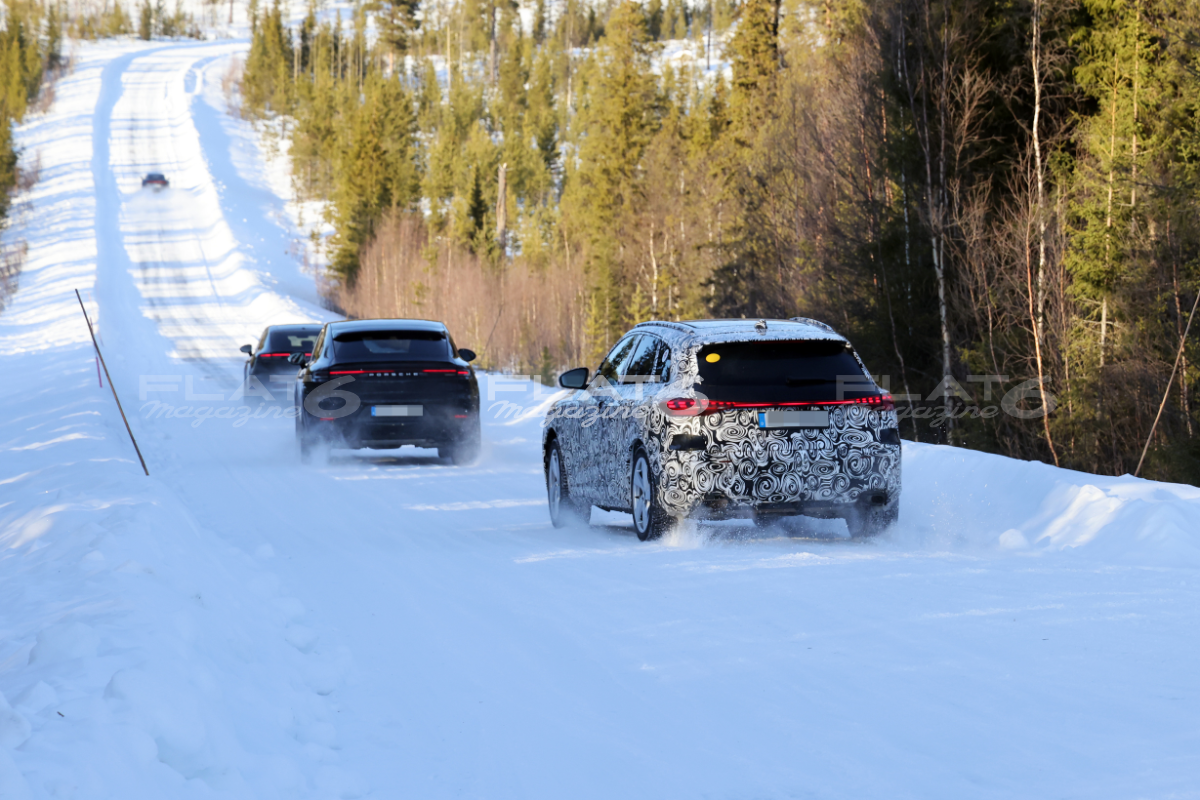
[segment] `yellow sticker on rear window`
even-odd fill
[[[706,361],[710,363],[715,363],[719,361],[721,357],[718,353],[711,353],[706,356]]]

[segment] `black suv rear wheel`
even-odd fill
[[[305,464],[311,463],[316,446],[315,436],[308,431],[303,419],[304,410],[301,408],[295,419],[295,434],[299,449],[300,461]]]
[[[481,432],[479,419],[477,418],[466,426],[465,430],[457,441],[438,447],[439,457],[451,460],[454,465],[463,466],[472,464],[478,460],[481,448]]]

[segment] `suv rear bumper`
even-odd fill
[[[855,500],[819,500],[780,502],[738,502],[714,493],[705,496],[690,514],[693,518],[711,520],[782,517],[800,515],[817,518],[843,518],[869,508],[884,508],[892,506],[898,501],[898,495],[891,495],[885,490],[863,492]]]
[[[734,456],[718,453],[665,450],[661,454],[661,466],[657,471],[659,495],[668,512],[675,516],[711,519],[798,515],[818,517],[843,517],[863,506],[887,507],[897,502],[901,489],[900,446],[874,444],[862,447],[844,456],[822,454],[818,458],[782,457],[768,453]]]
[[[479,419],[477,414],[465,414],[459,409],[438,409],[426,407],[427,412],[420,417],[381,421],[366,414],[354,414],[340,419],[321,419],[303,413],[305,430],[302,434],[322,442],[351,449],[365,448],[390,449],[408,445],[423,447],[436,447],[456,444],[478,436]]]

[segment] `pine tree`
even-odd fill
[[[579,147],[580,164],[572,190],[579,204],[588,210],[586,225],[598,241],[619,211],[633,203],[638,192],[638,170],[642,154],[658,126],[658,95],[650,64],[652,50],[643,15],[636,4],[627,0],[613,10],[599,57],[599,64],[582,127],[585,132]]]
[[[553,177],[552,173],[559,158],[558,126],[558,111],[555,99],[556,81],[550,54],[544,49],[537,53],[530,78],[530,87],[527,94],[526,139],[534,141],[543,167],[536,190],[543,192],[550,190]]]
[[[687,8],[683,0],[668,0],[665,10],[663,34],[661,38],[670,40],[687,38],[688,31]]]
[[[138,35],[141,40],[150,40],[153,33],[153,24],[154,12],[153,8],[148,0],[143,0],[139,13],[139,20]]]
[[[742,9],[741,19],[729,46],[733,74],[730,95],[730,112],[736,141],[746,146],[755,139],[774,110],[776,95],[776,80],[779,69],[779,49],[778,34],[779,0],[747,0]]]
[[[405,210],[415,204],[419,182],[413,139],[415,128],[412,98],[397,81],[371,73],[364,83],[363,101],[342,133],[344,143],[337,174],[334,198],[337,220],[337,234],[333,268],[342,279],[352,284],[358,269],[358,257],[362,247],[370,240],[379,221],[388,210]]]
[[[605,323],[589,322],[590,336],[602,333],[600,340],[589,339],[592,348],[605,346],[616,334],[623,323],[614,289],[622,237],[613,234],[620,218],[629,219],[635,212],[641,193],[641,159],[659,124],[660,105],[657,87],[650,67],[653,46],[648,35],[645,18],[639,6],[627,0],[616,7],[608,21],[602,47],[598,53],[594,83],[589,88],[586,113],[582,115],[578,168],[571,174],[564,205],[588,243],[588,268],[592,275],[592,292],[602,299],[592,308],[604,311]]]
[[[547,18],[546,4],[545,0],[536,0],[534,12],[533,25],[531,33],[535,44],[541,45],[546,38]]]
[[[656,41],[663,38],[664,11],[662,3],[662,0],[649,0],[645,13],[647,34],[650,39]]]
[[[373,13],[378,27],[380,39],[387,48],[390,56],[402,56],[408,53],[411,45],[416,37],[419,27],[418,11],[420,5],[419,0],[372,0],[365,8]]]
[[[290,113],[294,96],[293,91],[294,56],[290,33],[283,24],[281,8],[277,0],[271,9],[263,15],[254,29],[250,52],[247,58],[243,83],[244,109],[254,116],[264,116]]]
[[[1073,290],[1080,301],[1093,309],[1098,333],[1094,345],[1085,348],[1101,369],[1111,358],[1113,324],[1120,313],[1119,297],[1122,287],[1137,279],[1135,236],[1138,224],[1137,193],[1138,146],[1142,148],[1140,160],[1145,161],[1144,117],[1155,80],[1150,73],[1149,27],[1142,19],[1141,1],[1092,0],[1087,5],[1094,22],[1082,49],[1083,56],[1076,72],[1077,83],[1097,101],[1098,111],[1080,127],[1081,157],[1076,168],[1071,244],[1066,264],[1073,278]]]

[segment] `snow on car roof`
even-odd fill
[[[705,342],[720,342],[748,340],[827,339],[847,341],[829,326],[814,320],[752,319],[705,319],[676,322],[651,321],[640,324],[636,327],[656,327],[675,332],[673,338],[693,338]]]

